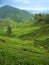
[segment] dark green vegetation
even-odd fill
[[[33,15],[30,13],[26,11],[21,10],[16,8],[14,8],[10,6],[5,6],[1,8],[0,9],[0,18],[9,18],[14,20],[15,21],[19,22],[28,21],[32,20]]]
[[[40,14],[36,15],[35,14],[35,19],[32,17],[33,15],[27,12],[26,12],[25,16],[23,15],[23,17],[22,17],[21,16],[22,15],[17,13],[21,11],[24,15],[24,12],[25,11],[18,10],[20,11],[17,11],[14,7],[14,10],[14,12],[12,12],[13,11],[13,9],[13,8],[12,8],[8,6],[0,8],[0,61],[0,65],[49,65],[49,14],[43,15]],[[26,16],[27,16],[25,19],[23,18]],[[19,18],[19,15],[21,17],[21,18]],[[19,22],[17,20],[18,17]],[[8,9],[9,10],[6,9],[7,7]],[[5,11],[4,12],[3,12],[2,11]],[[1,12],[2,12],[2,13],[1,15]],[[9,13],[9,17],[8,15]],[[29,14],[29,18],[28,16]],[[16,13],[15,11],[16,10]],[[5,13],[4,13],[5,12],[7,12]],[[21,21],[23,22],[20,22]],[[12,10],[12,11],[11,10],[12,9]]]

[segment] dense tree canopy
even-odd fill
[[[47,23],[49,24],[49,14],[37,14],[35,15],[35,19],[38,23],[42,22]]]

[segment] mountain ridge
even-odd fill
[[[0,8],[0,18],[3,18],[1,19],[9,17],[11,19],[13,19],[18,22],[21,21],[26,21],[24,20],[29,21],[33,18],[33,15],[30,13],[24,10],[21,10],[17,8],[15,8],[11,6],[7,6],[9,5],[1,7]]]

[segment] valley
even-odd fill
[[[20,12],[21,11],[14,8],[13,10],[13,8],[9,6],[5,6],[1,8],[0,9],[0,65],[49,65],[49,18],[46,16],[48,15],[44,16],[46,15],[36,15],[36,19],[34,19],[34,15],[29,13],[28,11],[26,15],[26,11],[22,11],[21,12],[23,12],[22,17],[20,13],[18,13],[18,11]],[[1,14],[1,11],[3,13],[2,10],[5,10],[6,14]],[[12,16],[11,13],[10,14],[8,10],[7,12],[7,7],[12,13]],[[17,12],[17,17],[16,15],[15,17],[15,12],[16,10]],[[48,18],[44,18],[46,17]],[[25,17],[26,16],[28,17]],[[12,17],[14,18],[11,18]],[[39,21],[36,21],[37,20]]]

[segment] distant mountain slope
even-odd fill
[[[4,7],[0,7],[0,18],[7,18],[7,17],[11,19],[13,19],[18,22],[23,21],[28,21],[32,20],[33,16],[32,14],[26,11],[18,9],[19,8],[15,8],[10,6],[2,6]]]
[[[34,14],[39,14],[40,13],[45,14],[49,14],[49,10],[30,10],[28,11]]]

